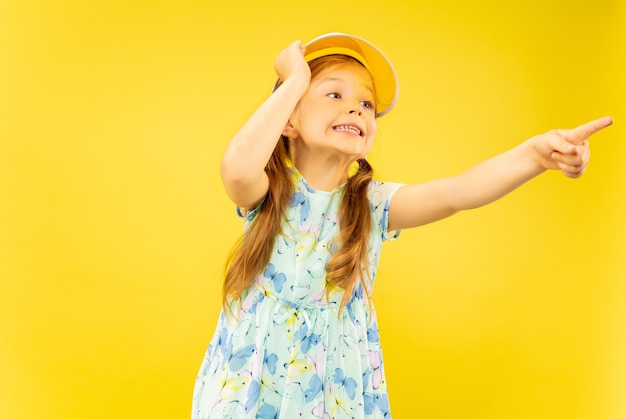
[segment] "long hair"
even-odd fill
[[[257,276],[269,263],[276,237],[281,233],[281,222],[292,197],[295,187],[286,161],[289,155],[289,143],[286,137],[280,138],[265,168],[269,181],[269,190],[258,210],[255,220],[249,226],[230,253],[226,263],[223,291],[223,306],[227,313],[233,314],[233,304],[241,299],[242,294],[251,286]],[[367,196],[368,186],[372,178],[373,169],[364,158],[358,160],[358,170],[354,175],[350,176],[345,186],[339,209],[339,233],[337,239],[338,248],[331,256],[326,265],[327,295],[330,290],[338,288],[345,290],[340,305],[340,310],[349,303],[355,291],[356,286],[360,283],[369,303],[370,297],[366,279],[371,279],[368,264],[369,237],[371,225],[370,204]],[[358,61],[343,55],[322,56],[309,62],[312,79],[324,69]]]
[[[358,160],[358,171],[348,179],[339,208],[339,223],[340,229],[338,237],[339,247],[337,251],[330,256],[326,267],[327,293],[333,288],[340,288],[344,290],[344,294],[340,303],[340,311],[352,298],[358,282],[361,286],[369,305],[371,301],[369,289],[366,279],[371,279],[368,261],[369,239],[371,227],[371,220],[370,203],[367,196],[368,186],[372,178],[373,170],[370,164],[363,158]]]

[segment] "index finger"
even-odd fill
[[[586,123],[575,128],[571,131],[571,135],[567,135],[566,138],[569,141],[575,144],[579,144],[598,131],[609,126],[613,123],[613,119],[609,116],[605,116],[605,117]]]

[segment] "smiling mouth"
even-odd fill
[[[339,125],[332,128],[337,131],[347,132],[350,132],[362,137],[361,132],[361,131],[358,127],[350,125]]]

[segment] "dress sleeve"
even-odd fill
[[[247,210],[236,205],[236,210],[238,217],[244,220],[244,230],[247,229],[250,224],[256,217],[259,212],[260,208],[264,201],[264,198],[255,208],[251,210]]]
[[[387,182],[371,181],[369,189],[369,196],[371,207],[371,211],[381,235],[383,241],[396,239],[400,235],[401,230],[389,232],[388,229],[388,216],[391,199],[397,190],[405,184]]]

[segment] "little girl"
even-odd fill
[[[191,418],[389,418],[390,412],[376,316],[371,297],[382,241],[396,239],[401,229],[419,226],[496,200],[548,169],[557,169],[574,178],[582,175],[589,159],[588,137],[613,122],[608,116],[570,130],[555,130],[533,137],[513,149],[481,163],[458,176],[415,185],[381,182],[372,179],[372,168],[365,158],[375,140],[378,118],[394,107],[398,91],[396,73],[384,54],[366,40],[350,35],[336,33],[324,35],[305,45],[296,40],[274,60],[279,79],[274,91],[236,134],[225,151],[221,166],[223,184],[245,224],[245,232],[228,261],[225,276],[222,313],[196,380]]]

